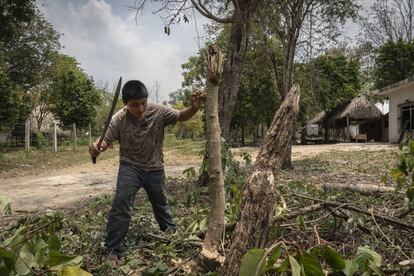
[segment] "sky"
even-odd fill
[[[134,4],[136,0],[39,0],[38,5],[40,10],[57,31],[63,34],[61,42],[64,47],[63,53],[74,56],[88,75],[93,77],[96,82],[109,85],[110,88],[114,87],[119,77],[123,77],[124,82],[131,79],[142,80],[149,90],[153,90],[157,81],[160,85],[160,100],[168,100],[168,94],[180,88],[182,80],[182,73],[181,64],[185,63],[189,57],[197,53],[199,45],[203,46],[203,41],[197,38],[197,33],[203,36],[203,25],[210,22],[195,11],[197,25],[191,17],[189,23],[182,23],[174,25],[169,36],[165,34],[163,22],[159,15],[151,12],[157,7],[151,6],[145,7],[144,12],[137,15],[135,11],[131,11],[128,7]],[[348,22],[344,28],[344,35],[350,39],[356,38],[360,28],[356,23]],[[365,7],[369,6],[374,0],[365,0],[360,3]],[[190,11],[190,16],[194,15]]]
[[[198,50],[198,44],[203,42],[197,36],[194,21],[173,26],[169,36],[165,34],[163,22],[159,15],[151,13],[154,7],[148,7],[136,17],[136,11],[132,11],[127,7],[134,4],[134,0],[45,0],[37,4],[41,11],[58,32],[62,33],[61,42],[64,47],[61,52],[75,57],[87,74],[93,77],[95,81],[103,84],[108,83],[110,89],[114,87],[119,77],[122,76],[124,83],[128,80],[133,79],[142,80],[149,90],[153,90],[157,81],[160,85],[161,100],[168,100],[168,94],[180,88],[182,80],[182,73],[181,64],[185,63],[189,57],[196,54]],[[202,24],[207,23],[206,19],[196,15],[198,33],[202,35]]]

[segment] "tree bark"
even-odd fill
[[[256,12],[262,0],[244,0],[240,1],[236,1],[234,16],[233,17],[234,21],[231,27],[231,32],[227,47],[226,56],[219,91],[219,117],[222,136],[229,144],[230,142],[230,124],[240,84],[240,78],[243,70],[244,58],[248,43],[248,39],[251,29],[251,21],[253,16]]]
[[[265,246],[267,240],[268,228],[273,222],[274,207],[276,199],[275,178],[280,169],[284,155],[288,146],[291,135],[291,130],[297,115],[299,107],[299,87],[293,86],[291,90],[276,113],[269,131],[264,140],[257,156],[252,172],[244,189],[243,193],[243,197],[238,214],[237,222],[230,251],[226,258],[222,273],[224,275],[238,275],[241,260],[243,256],[248,250],[252,248]]]
[[[230,124],[240,84],[240,78],[242,73],[244,60],[244,55],[246,50],[247,44],[246,34],[241,23],[233,23],[231,29],[231,33],[228,44],[225,64],[224,65],[222,77],[219,90],[219,119],[223,138],[230,144]]]
[[[206,108],[207,142],[207,150],[209,157],[208,171],[210,188],[210,211],[207,234],[203,244],[203,249],[201,253],[205,258],[215,260],[219,256],[218,251],[221,241],[224,225],[225,198],[224,187],[224,182],[221,158],[221,142],[220,127],[218,115],[218,82],[219,82],[222,64],[222,56],[216,46],[209,46],[208,65],[208,78],[206,90],[207,95]]]
[[[227,143],[231,144],[230,138],[230,124],[233,112],[236,102],[237,95],[240,85],[240,78],[243,70],[244,60],[244,56],[246,51],[251,28],[251,20],[263,0],[243,0],[237,1],[236,8],[232,17],[231,33],[229,39],[226,52],[226,59],[224,62],[223,70],[219,87],[218,107],[220,127],[222,136],[226,141]],[[197,183],[201,186],[205,186],[207,183],[208,176],[203,172],[199,177]],[[206,158],[202,158],[204,163]]]

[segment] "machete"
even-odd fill
[[[105,136],[110,123],[117,104],[121,88],[122,81],[122,77],[120,77],[114,96],[111,108],[106,121],[105,126],[99,140],[97,144],[97,148],[100,150],[101,145]],[[94,156],[91,157],[93,164],[97,163],[96,162],[96,157]]]

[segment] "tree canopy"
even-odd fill
[[[75,59],[65,55],[60,54],[55,57],[53,66],[55,74],[53,77],[53,82],[52,87],[53,93],[51,99],[52,103],[51,108],[52,113],[67,127],[74,123],[76,123],[78,127],[86,127],[93,119],[96,114],[95,106],[99,105],[101,101],[101,96],[98,91],[94,86],[94,82],[80,69]]]
[[[395,42],[390,40],[379,48],[377,51],[377,55],[375,61],[374,80],[376,88],[381,88],[399,81],[404,79],[413,74],[414,74],[414,41],[406,42],[400,39]]]

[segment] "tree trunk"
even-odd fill
[[[246,36],[248,35],[243,29],[243,25],[239,23],[233,23],[231,29],[231,33],[228,44],[226,56],[226,60],[224,65],[222,77],[219,90],[219,113],[220,125],[223,137],[226,141],[230,142],[230,123],[240,84],[240,78],[242,73],[245,53],[247,45],[247,41]]]
[[[218,109],[220,126],[222,137],[230,144],[230,124],[240,84],[240,78],[243,70],[244,60],[244,56],[247,48],[248,40],[250,33],[251,18],[256,13],[258,6],[264,1],[260,0],[244,0],[238,1],[238,5],[234,12],[234,21],[231,26],[231,32],[228,43],[226,53],[226,59],[224,62],[223,70],[219,87]],[[201,185],[205,187],[208,176],[201,174],[197,182]]]
[[[288,35],[287,44],[285,48],[284,59],[284,68],[283,72],[284,88],[282,99],[284,99],[292,86],[293,77],[294,63],[294,59],[297,42],[297,34],[292,34]],[[292,125],[291,134],[289,138],[289,143],[287,151],[283,161],[282,168],[285,169],[294,169],[291,161],[292,153],[292,137],[294,129],[294,125]]]
[[[260,0],[243,0],[237,1],[237,5],[234,14],[235,21],[232,24],[230,37],[228,43],[226,54],[226,60],[224,66],[219,91],[219,117],[222,134],[222,136],[226,141],[230,142],[230,124],[240,84],[240,78],[243,70],[244,58],[248,43],[248,39],[250,35],[252,18],[259,6],[264,1]]]
[[[238,275],[241,260],[243,256],[248,250],[252,248],[265,246],[267,241],[268,227],[272,223],[276,199],[275,178],[279,171],[282,164],[283,157],[287,149],[292,127],[295,121],[298,112],[299,94],[299,87],[293,86],[291,90],[276,113],[269,131],[264,140],[258,154],[251,174],[244,188],[243,197],[238,214],[236,227],[230,251],[226,258],[222,275]]]
[[[206,90],[207,95],[206,110],[207,140],[207,151],[209,155],[209,161],[208,170],[210,189],[210,211],[207,234],[203,244],[202,256],[210,260],[216,260],[219,256],[218,251],[221,241],[222,235],[224,228],[224,219],[225,203],[224,182],[221,158],[221,142],[220,127],[218,115],[218,84],[220,77],[222,60],[222,56],[216,46],[209,46],[208,66],[208,78]]]
[[[241,146],[243,146],[244,148],[245,144],[245,128],[243,123],[241,126]]]

